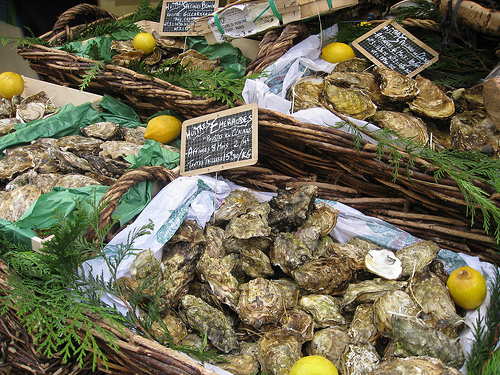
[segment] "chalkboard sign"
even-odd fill
[[[197,35],[202,33],[195,30],[194,21],[198,18],[212,14],[218,9],[218,0],[194,1],[188,0],[184,1],[168,0],[163,0],[162,10],[161,14],[159,35],[164,36],[176,36]]]
[[[395,21],[388,20],[357,39],[353,41],[352,45],[375,64],[380,66],[383,65],[400,73],[408,77],[412,77],[438,60],[438,53],[430,47],[426,45],[411,34]]]
[[[253,103],[184,121],[182,125],[181,138],[181,147],[180,174],[186,176],[213,172],[226,169],[255,164],[258,159],[258,149],[257,145],[258,137],[258,105]]]

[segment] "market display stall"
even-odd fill
[[[104,95],[92,104],[66,96],[70,105],[47,119],[25,120],[0,139],[5,161],[27,154],[33,163],[2,175],[5,191],[30,183],[41,171],[43,154],[38,148],[45,147],[50,160],[58,160],[58,174],[75,170],[99,180],[84,187],[47,189],[20,216],[2,218],[5,250],[1,265],[3,366],[10,371],[68,374],[81,373],[285,374],[302,355],[327,356],[343,374],[363,372],[373,375],[397,365],[466,374],[482,360],[475,343],[494,345],[494,335],[475,336],[480,314],[489,329],[496,324],[500,223],[498,171],[498,131],[488,116],[491,109],[480,85],[459,89],[421,77],[437,59],[437,52],[406,31],[404,24],[436,31],[436,22],[417,22],[409,16],[391,32],[381,31],[390,22],[356,23],[358,55],[350,61],[361,64],[359,70],[322,59],[321,48],[353,27],[321,25],[316,33],[310,23],[294,22],[250,33],[260,45],[253,62],[228,42],[209,45],[201,39],[154,34],[155,26],[133,16],[118,17],[84,3],[65,12],[49,34],[18,44],[18,51],[46,81],[69,86]],[[453,270],[468,265],[482,272],[489,291],[473,309],[457,306],[445,284]],[[178,116],[185,122],[180,136],[168,146],[146,138],[145,122],[158,113]],[[403,116],[422,114],[425,132],[405,134],[406,128],[390,129],[374,115],[386,111]],[[156,48],[148,55],[134,47],[132,40],[140,24],[152,32]],[[388,69],[389,59],[370,51],[370,44],[385,43],[396,37],[402,42],[391,48],[400,63]],[[133,133],[142,139],[133,151],[119,150],[114,158],[103,143],[128,142]],[[403,98],[387,94],[388,77],[413,87],[414,93]],[[434,117],[421,108],[425,91],[448,112]],[[198,153],[195,164],[204,165],[203,152],[215,161],[201,175],[190,173],[187,159]],[[470,124],[460,115],[470,112],[484,120],[479,131],[459,132]],[[277,9],[294,14],[309,3],[280,2]],[[100,140],[82,150],[68,141],[87,137]],[[363,111],[342,105],[356,101],[342,90],[362,97]],[[185,146],[190,134],[203,134],[206,143]],[[404,59],[402,46],[410,46],[413,54],[422,53],[422,59]],[[346,15],[355,3],[326,11],[333,20],[341,8]],[[31,251],[27,242],[35,233],[40,242]],[[231,40],[229,29],[214,26],[226,39]],[[435,126],[450,126],[446,139]],[[230,147],[236,133],[248,136]],[[369,290],[354,296],[350,293],[369,284]],[[250,2],[238,2],[234,5],[244,12]],[[73,25],[81,16],[88,17],[85,24]],[[247,162],[240,164],[240,155],[248,151]],[[361,85],[349,79],[368,77]],[[22,279],[34,282],[24,290]],[[56,310],[46,307],[52,297]],[[231,156],[216,152],[230,148]],[[321,317],[320,305],[330,311]],[[415,335],[405,336],[410,326]]]

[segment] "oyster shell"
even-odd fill
[[[328,248],[327,255],[330,256],[335,256],[343,258],[348,258],[351,263],[351,267],[355,270],[359,270],[364,269],[365,265],[365,257],[368,252],[368,249],[365,249],[354,244],[346,243],[331,243]]]
[[[64,176],[63,174],[53,173],[38,173],[35,177],[33,183],[33,184],[41,189],[42,193],[47,193],[51,191],[52,189],[56,184],[58,180]]]
[[[299,343],[304,343],[310,341],[313,337],[314,330],[314,326],[313,317],[303,309],[299,307],[295,307],[288,311],[284,316],[281,322],[281,329],[291,333],[295,336]]]
[[[9,133],[14,132],[15,132],[15,125],[21,122],[17,119],[13,118],[7,118],[5,119],[0,119],[0,136],[3,136]]]
[[[413,79],[405,76],[391,69],[381,66],[377,66],[373,71],[379,82],[381,93],[391,100],[398,101],[406,101],[415,97],[419,92],[417,82]]]
[[[226,222],[237,216],[241,215],[249,211],[253,207],[260,203],[252,192],[248,190],[244,189],[237,189],[232,191],[231,191],[222,204],[214,213],[214,221],[217,225],[217,223]]]
[[[4,194],[0,202],[0,217],[4,220],[15,222],[19,220],[22,216],[38,198],[42,192],[38,187],[31,185],[25,185],[17,188]]]
[[[0,161],[0,180],[8,180],[12,179],[12,177],[29,169],[35,167],[35,162],[33,157],[31,153],[20,149],[13,149],[6,153],[6,154]]]
[[[93,185],[102,185],[98,181],[90,177],[84,175],[71,173],[63,176],[55,181],[53,186],[56,186],[66,188],[76,188]]]
[[[304,263],[291,272],[291,274],[295,281],[302,289],[312,293],[321,293],[335,295],[342,294],[346,289],[349,283],[353,281],[354,277],[354,272],[348,259],[333,257],[328,258],[322,258]]]
[[[490,156],[499,151],[499,136],[494,123],[490,117],[483,111],[473,111],[471,112],[465,112],[452,116],[450,123],[450,133],[451,145],[454,149],[473,150],[479,150]],[[484,152],[489,148],[492,152]]]
[[[418,356],[425,355],[440,359],[445,365],[459,369],[461,368],[465,361],[463,350],[459,341],[451,338],[444,334],[436,330],[417,317],[403,316],[395,313],[392,317],[392,328],[394,336],[394,340],[401,345],[402,349],[408,352],[410,356],[414,355]]]
[[[347,333],[352,343],[359,344],[369,342],[373,342],[378,333],[377,328],[374,323],[373,305],[369,304],[364,304],[362,305],[358,305],[355,311],[354,316],[351,322]]]
[[[375,348],[372,344],[367,343],[365,344],[348,344],[341,358],[340,365],[340,372],[344,375],[353,375],[364,374],[375,369],[378,365],[381,359]]]
[[[393,111],[379,110],[371,118],[372,121],[381,127],[391,130],[406,138],[412,138],[417,142],[424,144],[428,142],[429,138],[427,125],[420,118],[404,113]]]
[[[376,105],[381,105],[387,100],[381,93],[376,77],[372,73],[366,72],[340,72],[334,71],[326,78],[332,83],[340,87],[362,90],[364,92],[369,95],[372,100]]]
[[[208,224],[205,226],[205,231],[204,235],[206,240],[206,245],[203,254],[215,258],[223,258],[226,254],[226,250],[224,246],[224,242],[226,239],[226,234],[225,230],[220,227]]]
[[[133,154],[137,157],[142,146],[134,143],[123,141],[107,141],[101,144],[101,150],[99,154],[100,156],[109,157],[113,159],[119,160],[123,161],[126,156]]]
[[[146,127],[140,126],[135,127],[137,128],[132,128],[123,126],[119,126],[119,134],[122,139],[128,142],[129,142],[141,145],[145,144],[145,140],[144,136],[146,129]]]
[[[97,138],[101,139],[106,141],[112,139],[116,135],[120,128],[120,126],[113,122],[98,122],[79,129],[86,137]]]
[[[263,237],[267,236],[271,233],[271,229],[269,226],[267,221],[270,210],[270,206],[266,201],[255,206],[247,213],[237,217],[233,217],[226,226],[226,233],[228,237],[233,237],[241,239],[247,239],[251,237]]]
[[[181,318],[188,326],[195,330],[199,331],[202,336],[205,335],[215,347],[225,353],[227,353],[239,347],[235,332],[229,319],[225,316],[223,312],[206,303],[202,299],[186,293],[180,300],[179,306]]]
[[[334,67],[333,72],[362,72],[367,70],[374,64],[366,58],[357,57],[353,57],[353,58],[340,62]]]
[[[371,272],[377,275],[386,279],[393,280],[398,279],[401,274],[402,270],[402,265],[401,261],[396,257],[392,251],[383,249],[381,250],[370,250],[365,257],[365,264],[367,269]]]
[[[93,155],[97,155],[100,151],[100,145],[104,142],[96,138],[80,136],[81,135],[68,135],[60,138],[56,140],[55,145],[64,151],[72,152],[76,155],[82,157],[89,154]]]
[[[89,164],[93,171],[105,176],[112,178],[118,178],[126,172],[131,165],[130,163],[109,158],[97,155],[84,155],[83,157]]]
[[[333,109],[343,114],[362,120],[372,116],[376,111],[376,107],[369,95],[363,90],[356,88],[345,88],[338,86],[327,79],[325,81],[324,95],[323,95],[326,100],[323,105],[328,109]]]
[[[271,208],[268,217],[268,222],[275,232],[291,232],[297,230],[304,222],[310,214],[314,207],[314,203],[317,196],[317,186],[311,185],[304,185],[286,189],[282,189],[278,190],[277,195],[268,202]]]
[[[203,54],[193,49],[190,49],[178,55],[177,59],[179,59],[181,64],[189,70],[196,69],[204,70],[208,71],[212,71],[220,65],[220,58],[210,59]]]
[[[292,271],[301,265],[312,259],[313,259],[312,250],[292,233],[280,232],[276,236],[272,245],[269,256],[272,263],[273,264],[280,267],[286,275],[291,275]]]
[[[315,323],[315,327],[320,328],[347,324],[347,319],[340,313],[340,299],[329,295],[319,294],[308,294],[310,295],[305,295],[299,299],[298,306],[302,307],[312,315]]]
[[[242,264],[242,267],[246,274],[252,278],[263,277],[271,277],[274,273],[269,257],[262,251],[258,248],[254,247],[245,247],[241,249],[240,256]]]
[[[301,230],[311,227],[315,227],[319,228],[319,235],[320,237],[328,235],[333,229],[336,225],[339,211],[333,208],[327,204],[317,205],[310,213],[306,220],[296,233]]]
[[[377,299],[388,291],[399,290],[403,289],[407,283],[405,282],[381,279],[380,277],[375,279],[365,280],[358,283],[353,283],[349,285],[343,297],[342,304],[342,310],[351,311],[355,309],[358,304],[369,303],[374,303]]]
[[[259,350],[258,355],[258,359],[261,366],[261,371],[273,375],[282,375],[287,374],[295,362],[301,358],[301,349],[302,345],[293,334],[284,330],[273,330],[275,331],[266,332],[258,341]]]
[[[408,104],[411,110],[425,116],[440,119],[445,119],[453,115],[455,111],[455,106],[453,100],[450,98],[430,80],[418,75],[415,79],[419,91],[416,97],[410,102]]]
[[[392,317],[396,314],[400,315],[417,316],[420,310],[418,306],[408,294],[400,290],[394,290],[392,291],[388,291],[376,300],[373,305],[374,313],[374,322],[380,333],[384,336],[389,337],[393,337],[392,322]]]
[[[237,311],[241,320],[257,329],[261,329],[265,327],[277,325],[286,311],[286,303],[280,288],[272,280],[261,278],[256,278],[251,280],[247,283],[240,286],[241,295],[238,302]]]
[[[183,339],[185,339],[188,333],[186,326],[173,310],[168,310],[166,314],[162,318],[162,325],[158,321],[154,321],[151,325],[151,330],[154,335],[157,339],[162,340],[159,342],[166,341],[167,334],[177,346]],[[167,329],[166,331],[165,326]]]
[[[421,270],[432,262],[435,258],[440,249],[438,245],[434,241],[427,240],[411,245],[405,247],[396,251],[395,256],[401,260],[403,269],[401,276],[409,276]]]
[[[13,179],[8,183],[5,186],[5,191],[10,191],[15,189],[21,186],[28,185],[35,185],[34,182],[37,175],[36,171],[32,169],[19,175]]]
[[[141,283],[149,279],[156,279],[160,276],[161,267],[160,262],[154,257],[154,253],[149,248],[140,252],[132,262],[129,268],[129,271],[132,278]]]
[[[311,341],[306,344],[305,350],[308,355],[319,355],[331,360],[338,368],[339,366],[340,359],[345,349],[350,341],[350,339],[345,328],[337,326],[332,327],[329,327],[316,331]]]
[[[279,279],[274,279],[273,281],[276,286],[280,290],[280,294],[283,296],[285,303],[285,309],[289,309],[297,305],[300,292],[298,285],[291,279],[287,278],[281,278]]]
[[[86,159],[79,157],[71,152],[64,151],[60,149],[56,148],[48,148],[48,155],[52,157],[58,164],[58,170],[64,173],[79,173],[82,171],[92,171],[92,168]]]
[[[9,100],[5,98],[0,98],[0,119],[9,119],[13,117],[13,111],[14,111],[11,100]]]
[[[44,91],[40,91],[39,93],[29,96],[23,99],[20,104],[16,105],[16,117],[25,123],[40,119],[46,114],[54,112],[55,108],[54,104],[50,100],[50,99]]]
[[[381,362],[377,368],[367,373],[366,375],[413,375],[417,374],[436,375],[461,375],[462,373],[456,369],[446,366],[438,359],[425,356],[411,356],[413,357],[401,358],[397,358],[390,360]]]
[[[253,342],[242,342],[239,349],[236,353],[224,354],[218,356],[225,361],[223,362],[216,362],[217,366],[230,373],[236,375],[249,375],[256,374],[260,367],[257,356],[258,350],[258,344]]]
[[[323,107],[322,102],[321,104],[324,85],[324,79],[317,76],[307,76],[309,77],[304,77],[296,81],[291,87],[286,98],[292,102],[291,112],[293,113],[301,110],[310,108]]]

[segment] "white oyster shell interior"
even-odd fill
[[[402,263],[400,259],[396,257],[392,251],[388,250],[370,250],[365,257],[365,265],[368,270],[373,273],[383,278],[393,280],[398,279],[402,272]]]

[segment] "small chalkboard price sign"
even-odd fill
[[[398,72],[406,76],[411,77],[417,74],[438,60],[438,53],[411,34],[399,24],[389,19],[372,30],[353,41],[352,45],[375,64],[381,66],[385,66]]]
[[[254,103],[183,121],[181,135],[180,175],[187,176],[215,172],[220,170],[255,164],[258,159],[258,105]]]
[[[198,18],[212,14],[218,9],[218,0],[204,0],[200,1],[196,0],[186,0],[182,1],[174,0],[163,0],[160,22],[160,28],[159,32],[160,36],[186,36],[199,34],[194,27],[194,21]]]

